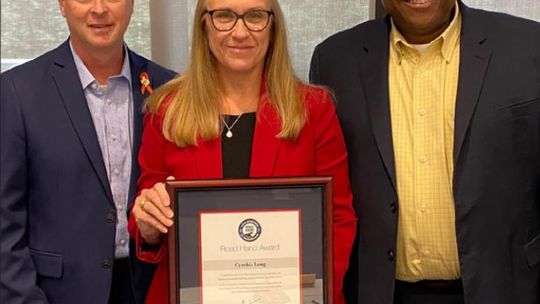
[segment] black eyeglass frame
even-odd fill
[[[271,17],[275,15],[272,11],[268,10],[257,9],[251,10],[241,15],[238,14],[231,10],[225,9],[218,9],[214,10],[206,10],[204,13],[210,15],[211,22],[214,29],[220,32],[227,32],[233,30],[236,25],[239,19],[241,19],[247,29],[252,32],[259,32],[263,31],[267,28],[270,23]],[[253,12],[263,12],[268,14],[267,22],[261,29],[255,30],[251,29],[245,21],[244,17]],[[220,29],[215,25],[213,14],[217,12],[222,12],[224,11],[229,12],[236,16],[236,18],[229,29],[223,30],[225,29]]]

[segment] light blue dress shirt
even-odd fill
[[[133,101],[131,86],[131,71],[126,47],[121,74],[109,77],[106,85],[100,85],[74,50],[70,44],[76,67],[93,121],[99,142],[111,189],[116,209],[117,219],[115,241],[115,259],[129,256],[129,237],[127,229],[127,201],[130,181],[132,157],[133,115]],[[94,202],[100,204],[107,202]]]

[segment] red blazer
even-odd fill
[[[286,140],[275,138],[280,129],[279,118],[273,107],[269,104],[265,92],[261,98],[261,103],[257,116],[253,141],[250,177],[302,176],[319,175],[333,176],[334,248],[334,303],[344,303],[342,292],[343,277],[347,268],[356,229],[356,219],[352,205],[352,197],[348,174],[348,161],[343,136],[335,112],[335,108],[328,93],[321,88],[303,87],[307,91],[305,102],[308,113],[307,122],[296,140]],[[222,156],[220,138],[199,143],[196,147],[179,148],[173,143],[165,139],[162,134],[162,115],[150,113],[145,116],[145,125],[139,157],[141,175],[138,183],[139,189],[151,188],[155,183],[164,181],[169,176],[173,176],[177,179],[197,179],[222,178]],[[142,241],[137,226],[132,215],[129,224],[130,235],[135,238],[138,258],[146,262],[159,264],[153,279],[147,299],[147,303],[156,304],[168,303],[168,274],[166,254],[167,248],[165,239],[157,251],[141,251]]]

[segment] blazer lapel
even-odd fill
[[[131,72],[132,83],[133,109],[133,131],[134,135],[133,142],[133,154],[136,159],[141,142],[141,138],[143,127],[143,109],[144,101],[147,96],[142,94],[141,90],[140,75],[142,72],[146,72],[147,62],[144,61],[139,57],[129,50],[128,50]],[[149,73],[150,83],[153,84],[152,79],[152,75]]]
[[[261,97],[259,114],[257,112],[257,119],[253,137],[252,152],[250,168],[250,177],[268,177],[273,175],[274,167],[276,161],[280,140],[276,137],[281,127],[280,120],[276,112],[268,102],[266,93],[263,93]]]
[[[73,126],[90,161],[112,205],[113,200],[107,175],[101,152],[99,143],[91,115],[80,82],[69,44],[67,40],[63,45],[59,47],[58,52],[52,71],[52,77],[61,96],[65,108]]]
[[[142,72],[146,72],[147,62],[134,54],[131,50],[128,50],[131,73],[131,86],[133,101],[133,110],[132,119],[133,123],[132,150],[132,161],[130,183],[128,198],[128,209],[129,211],[134,201],[137,190],[137,181],[140,174],[140,169],[138,163],[138,152],[140,148],[143,128],[143,109],[144,101],[146,97],[141,91],[140,75]],[[152,75],[149,75],[151,85],[152,83]]]
[[[483,33],[474,21],[474,17],[468,17],[472,12],[464,5],[460,3],[463,17],[462,30],[460,46],[460,64],[458,88],[456,102],[454,140],[454,163],[457,165],[462,147],[473,115],[477,105],[487,69],[491,56],[491,52],[484,43],[486,39]]]
[[[201,140],[198,146],[189,148],[193,156],[196,168],[197,175],[196,178],[201,179],[214,179],[223,178],[222,159],[221,138],[212,140],[206,141]]]
[[[367,39],[368,43],[363,48],[363,58],[360,63],[360,75],[366,96],[369,114],[377,146],[380,154],[385,166],[386,171],[392,182],[394,189],[396,190],[396,181],[394,157],[389,100],[388,74],[389,40],[389,20],[387,17],[384,24],[379,24]]]

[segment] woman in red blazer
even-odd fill
[[[185,73],[154,92],[148,101],[142,143],[139,155],[141,174],[138,185],[141,191],[132,210],[129,225],[130,234],[135,238],[138,258],[146,262],[158,264],[147,299],[147,303],[168,303],[168,274],[166,254],[167,247],[165,235],[172,224],[173,215],[163,183],[170,175],[177,179],[202,179],[243,177],[308,176],[320,175],[333,176],[334,264],[334,303],[345,303],[341,290],[355,234],[356,220],[352,206],[352,198],[348,175],[347,157],[343,137],[330,96],[324,89],[308,86],[295,77],[289,58],[284,17],[276,0],[199,0],[196,9],[194,33],[190,66]]]

